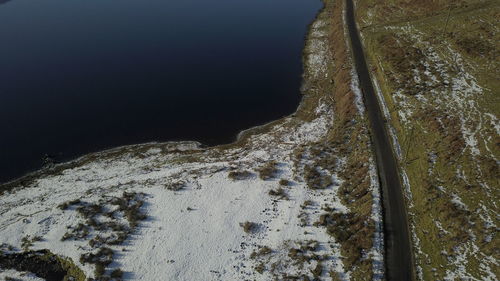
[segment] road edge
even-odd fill
[[[392,148],[379,101],[375,93],[367,63],[356,22],[353,0],[345,0],[345,19],[349,35],[349,46],[363,96],[363,100],[367,111],[366,113],[370,123],[370,135],[376,160],[380,184],[382,188],[382,195],[384,224],[386,280],[409,281],[415,280],[415,267],[410,230],[408,224],[407,208],[405,200],[398,162]]]

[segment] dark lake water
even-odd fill
[[[302,70],[301,55],[307,27],[321,6],[320,0],[10,0],[0,0],[0,182],[9,180],[40,167],[43,155],[48,154],[61,161],[68,160],[87,153],[122,145],[154,141],[185,140],[197,140],[210,145],[231,142],[239,131],[293,113],[300,100],[300,87]]]

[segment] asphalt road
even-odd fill
[[[403,281],[408,281],[415,280],[414,273],[412,249],[408,227],[405,202],[398,166],[389,138],[384,118],[373,87],[355,20],[353,3],[352,0],[346,0],[346,17],[354,60],[364,98],[366,108],[370,123],[370,127],[371,137],[375,152],[380,181],[382,188],[384,219],[386,276],[386,280]]]

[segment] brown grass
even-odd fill
[[[259,225],[256,223],[248,221],[247,221],[243,223],[240,223],[240,225],[243,229],[244,232],[250,234],[256,232],[258,229]]]
[[[232,171],[228,173],[228,177],[233,180],[236,181],[241,180],[245,180],[251,178],[253,175],[254,174],[248,171],[242,171],[238,170],[236,171]]]
[[[278,172],[277,165],[278,163],[275,161],[270,161],[258,169],[257,170],[257,171],[259,174],[260,179],[264,180],[268,180],[272,179],[276,177]]]
[[[372,199],[369,191],[370,183],[366,165],[371,154],[369,135],[365,116],[359,116],[354,102],[355,96],[351,89],[351,63],[349,50],[345,40],[342,16],[344,1],[325,1],[325,8],[332,27],[328,37],[331,50],[336,65],[333,75],[333,103],[336,116],[334,123],[334,129],[330,131],[327,142],[323,146],[317,146],[319,159],[317,163],[324,169],[336,173],[344,180],[339,193],[345,205],[349,207],[351,213],[343,215],[331,212],[321,216],[317,226],[325,227],[340,242],[342,255],[346,257],[343,264],[347,270],[351,271],[351,275],[354,280],[370,280],[372,272],[370,259],[363,259],[361,253],[371,249],[375,229],[371,216],[371,209]],[[318,170],[309,169],[310,182],[313,187],[324,187],[328,182],[320,183]],[[331,155],[347,157],[347,165],[340,170],[335,160]],[[330,151],[330,155],[322,156],[326,151]],[[335,228],[330,227],[334,224]]]

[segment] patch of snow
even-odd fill
[[[391,119],[389,110],[388,108],[379,84],[377,79],[374,77],[376,77],[374,73],[371,73],[372,80],[372,84],[373,84],[375,88],[375,92],[377,96],[379,103],[381,106],[384,117],[385,118],[388,120],[390,120]]]
[[[434,222],[436,226],[439,230],[440,231],[446,234],[449,234],[450,232],[443,228],[442,224],[438,221],[434,221]]]
[[[360,114],[363,115],[365,111],[364,103],[363,102],[363,98],[361,90],[359,86],[359,78],[357,73],[354,67],[352,67],[351,72],[351,89],[353,92],[355,96],[355,104]]]
[[[459,196],[455,193],[451,194],[452,198],[451,202],[459,208],[463,210],[468,210],[468,208],[463,202]]]
[[[373,159],[370,159],[369,163],[370,163],[369,169],[370,179],[370,188],[371,190],[373,203],[372,204],[372,218],[375,224],[374,245],[370,254],[372,259],[373,273],[373,280],[385,280],[384,245],[384,237],[381,194],[380,190],[378,174],[377,173],[375,164]]]
[[[326,33],[325,29],[326,23],[320,20],[316,20],[311,29],[305,48],[306,56],[305,71],[311,78],[316,79],[323,79],[328,77],[328,67],[333,64],[332,57],[329,47],[328,43],[325,39]]]
[[[409,179],[405,170],[403,169],[401,169],[402,185],[403,183],[404,192],[409,203],[409,207],[413,207],[412,198],[412,194]]]

